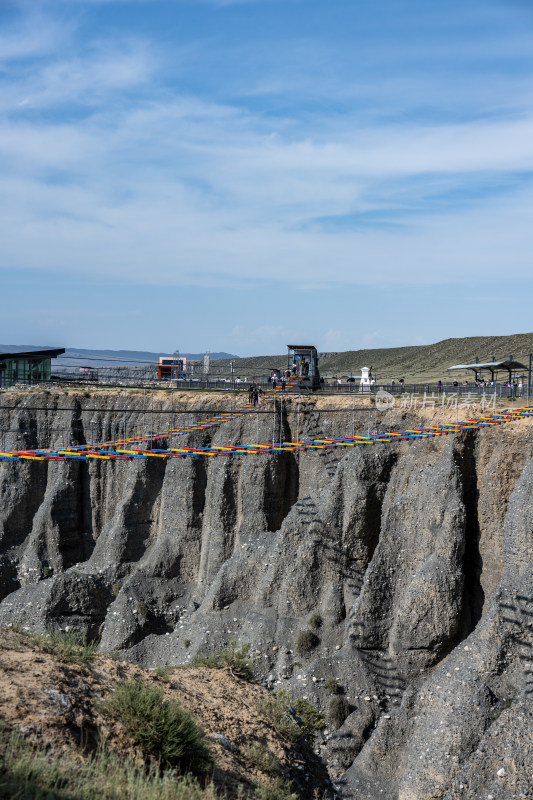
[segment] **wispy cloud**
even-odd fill
[[[387,92],[408,98],[411,105],[437,87],[452,96],[451,84],[408,70],[392,78],[388,88],[370,72],[363,82],[347,81],[342,104],[334,112],[322,101],[337,78],[325,68],[329,47],[316,50],[317,68],[311,58],[312,43],[303,44],[284,82],[281,69],[261,86],[252,70],[248,78],[233,71],[229,84],[241,91],[230,98],[227,86],[214,92],[194,90],[187,63],[172,67],[192,42],[177,41],[173,60],[167,48],[140,31],[81,37],[77,24],[60,22],[52,13],[23,17],[17,25],[23,34],[16,50],[16,26],[0,42],[5,64],[23,59],[0,85],[0,148],[4,178],[0,191],[0,227],[6,264],[16,267],[83,271],[140,282],[147,279],[163,284],[189,285],[218,280],[244,281],[266,276],[306,287],[333,283],[432,283],[497,273],[504,259],[508,274],[523,275],[529,270],[526,253],[532,249],[529,216],[533,210],[533,105],[522,76],[510,105],[491,99],[484,111],[457,119],[457,107],[447,119],[387,113]],[[310,98],[313,80],[318,101],[311,110],[291,101],[304,85]],[[212,77],[206,42],[195,45],[194,67],[206,57],[205,80]],[[268,94],[286,98],[274,112],[263,105]],[[458,103],[466,107],[472,92],[461,86],[457,92]],[[370,116],[359,101],[374,96],[375,111]],[[503,99],[507,84],[502,76],[497,93]],[[302,62],[311,64],[311,79],[302,68]],[[510,176],[523,176],[514,186]]]

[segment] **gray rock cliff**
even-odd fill
[[[101,638],[101,647],[147,667],[190,662],[196,653],[217,649],[234,639],[250,643],[258,679],[273,688],[286,688],[317,703],[332,719],[317,747],[343,797],[409,800],[533,797],[532,679],[533,647],[533,421],[524,421],[432,439],[335,450],[118,462],[0,462],[0,625],[18,624],[37,631],[74,626]],[[184,396],[159,401],[154,413],[143,394],[129,397],[126,418],[123,395],[5,394],[1,395],[0,426],[5,450],[106,439],[136,432],[164,429],[221,408],[221,399]],[[295,399],[286,404],[282,418],[266,412],[181,436],[179,442],[197,445],[269,442],[280,426],[285,439],[367,432],[368,412],[328,411],[328,403],[307,399],[298,413]],[[421,420],[392,410],[371,421],[381,430],[406,427]],[[342,719],[336,715],[325,682],[334,678],[343,694]]]

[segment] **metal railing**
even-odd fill
[[[51,377],[51,383],[85,386],[93,385],[137,388],[194,390],[248,392],[252,383],[259,385],[264,392],[272,389],[272,384],[266,376],[251,377],[248,381],[210,376],[192,377],[160,381],[142,371],[138,374],[132,374],[133,371],[114,370],[112,375],[108,371],[96,374],[96,370],[90,373],[76,373],[71,370],[55,369]],[[533,392],[528,392],[528,383],[524,381],[522,386],[499,382],[493,384],[477,385],[473,383],[445,382],[440,385],[434,382],[412,383],[393,383],[377,382],[370,386],[361,387],[358,382],[340,382],[335,379],[324,379],[318,392],[326,394],[375,395],[380,389],[396,396],[405,394],[428,395],[436,398],[443,394],[474,397],[493,396],[517,399],[529,397]],[[17,382],[14,388],[37,384],[35,381]],[[300,386],[287,387],[287,393],[299,393]],[[49,385],[47,381],[41,385]]]

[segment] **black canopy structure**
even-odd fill
[[[510,381],[513,373],[520,371],[527,372],[529,368],[522,363],[510,358],[502,361],[478,362],[467,364],[460,364],[449,367],[448,370],[471,370],[475,372],[475,379],[478,380],[478,373],[487,370],[491,372],[491,380],[494,381],[494,375],[500,370],[504,370],[508,372]]]
[[[51,374],[51,359],[66,352],[64,348],[42,350],[34,350],[27,352],[0,352],[0,388],[8,388],[18,383],[30,385],[50,380]]]
[[[311,389],[320,388],[320,378],[318,366],[318,353],[315,346],[307,345],[288,345],[288,367],[291,372],[302,378],[302,385],[304,381]]]

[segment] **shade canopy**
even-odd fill
[[[27,352],[19,351],[21,352],[0,352],[0,359],[4,360],[15,359],[32,359],[55,358],[66,352],[64,348],[56,348],[58,349],[34,350]]]
[[[476,372],[483,370],[489,370],[493,373],[498,370],[504,369],[510,372],[518,370],[528,370],[528,367],[522,363],[511,359],[507,359],[501,361],[479,362],[468,364],[460,364],[449,367],[448,370],[472,370]]]

